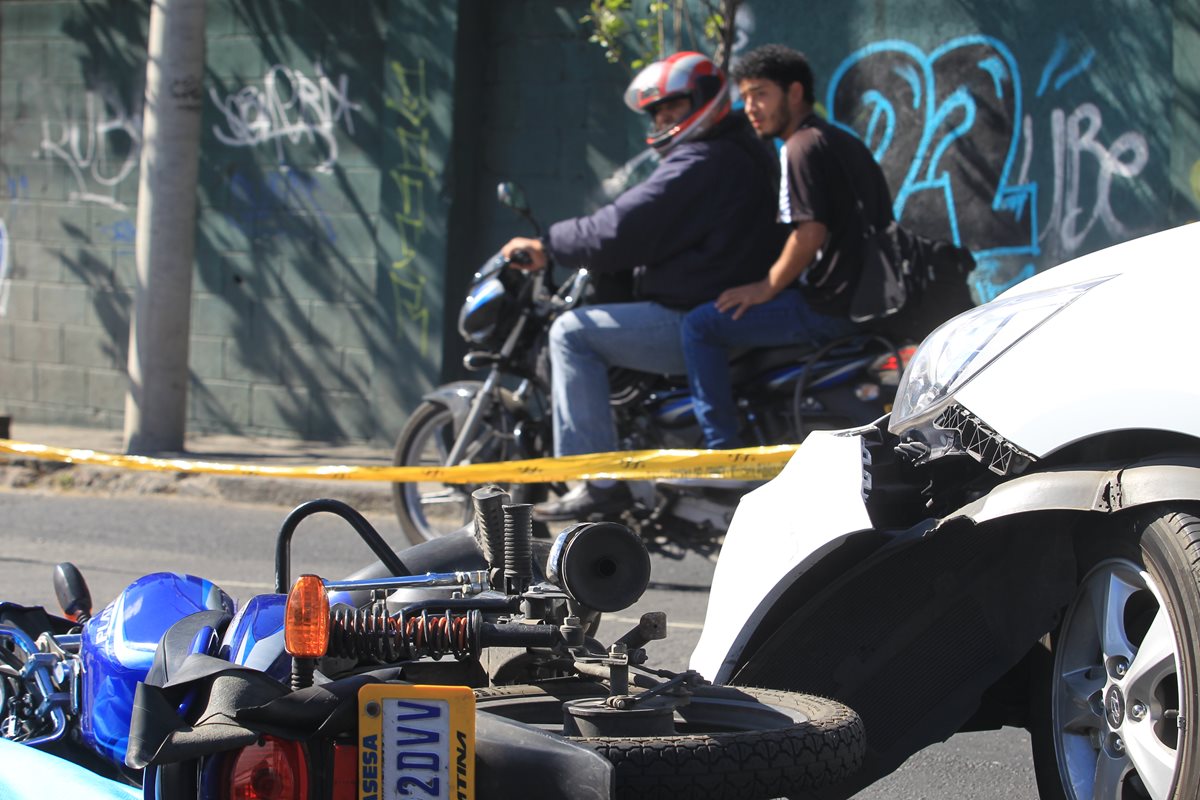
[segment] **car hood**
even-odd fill
[[[1007,298],[1055,287],[1108,278],[1045,321],[992,362],[955,394],[954,400],[978,416],[1001,437],[1039,458],[1080,440],[1121,430],[1163,430],[1200,438],[1200,373],[1192,365],[1191,343],[1195,341],[1195,300],[1200,294],[1200,222],[1127,242],[1083,257],[1030,278],[1002,295]]]
[[[1099,278],[1135,274],[1138,280],[1154,281],[1163,280],[1161,273],[1169,274],[1180,269],[1191,269],[1200,257],[1200,221],[1130,240],[1077,258],[1032,276],[1010,288],[995,299],[1004,299],[1043,290],[1080,283]]]

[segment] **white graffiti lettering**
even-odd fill
[[[348,77],[342,74],[336,85],[318,68],[315,80],[294,69],[275,64],[265,74],[262,88],[248,86],[223,98],[214,89],[210,89],[210,96],[224,117],[225,129],[214,125],[213,131],[219,141],[232,147],[251,147],[274,141],[279,161],[284,163],[283,143],[285,139],[295,144],[305,140],[321,148],[323,160],[316,170],[329,173],[338,157],[337,127],[341,124],[349,134],[354,135],[353,113],[362,109],[360,105],[349,100]]]
[[[138,165],[142,140],[141,116],[131,114],[114,90],[89,91],[84,94],[83,122],[71,120],[69,115],[62,115],[67,121],[56,123],[43,117],[40,152],[62,161],[70,170],[75,186],[69,193],[69,200],[96,203],[120,210],[127,210],[125,205],[116,199],[116,187],[132,174]]]
[[[1071,255],[1078,250],[1096,222],[1100,222],[1111,236],[1119,240],[1129,237],[1127,229],[1115,215],[1111,206],[1111,191],[1114,178],[1132,179],[1140,174],[1148,162],[1149,152],[1145,137],[1137,131],[1128,131],[1117,137],[1107,149],[1098,139],[1103,120],[1100,109],[1092,103],[1083,103],[1068,116],[1062,109],[1055,109],[1051,114],[1054,166],[1054,186],[1052,210],[1043,235],[1057,234],[1062,253]],[[1089,192],[1081,187],[1084,174],[1091,174],[1082,163],[1087,156],[1095,160],[1095,183]],[[1089,212],[1082,204],[1081,194],[1092,197],[1092,206]]]

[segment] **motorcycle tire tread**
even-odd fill
[[[865,728],[857,713],[837,701],[801,693],[736,686],[736,691],[773,706],[800,712],[808,720],[777,729],[683,734],[665,737],[601,737],[572,739],[595,749],[615,765],[618,796],[625,800],[693,800],[697,798],[772,798],[828,786],[852,775],[861,765],[865,749]],[[552,684],[547,687],[531,686],[497,687],[475,691],[480,710],[486,710],[487,700],[541,695],[561,700],[606,694],[596,683]]]

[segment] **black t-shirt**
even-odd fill
[[[861,242],[867,227],[882,229],[893,219],[891,195],[881,169],[860,139],[811,113],[787,140],[781,152],[781,175],[779,206],[779,221],[792,225],[807,221],[822,222],[828,230],[826,242],[816,260],[801,275],[800,284],[810,305],[823,313],[845,315],[861,271]],[[856,208],[856,196],[862,204],[862,213]]]

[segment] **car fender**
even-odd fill
[[[730,525],[715,568],[703,630],[690,661],[690,667],[715,683],[726,683],[752,635],[781,594],[805,572],[856,533],[873,529],[864,500],[864,431],[874,432],[874,427],[834,432],[813,431],[775,479],[742,497]]]
[[[1200,456],[1173,456],[1169,458],[1151,458],[1120,464],[1092,464],[1053,469],[1020,476],[999,485],[986,494],[942,518],[935,526],[935,530],[964,517],[979,525],[1019,514],[1047,511],[1072,511],[1112,513],[1153,503],[1200,499]]]

